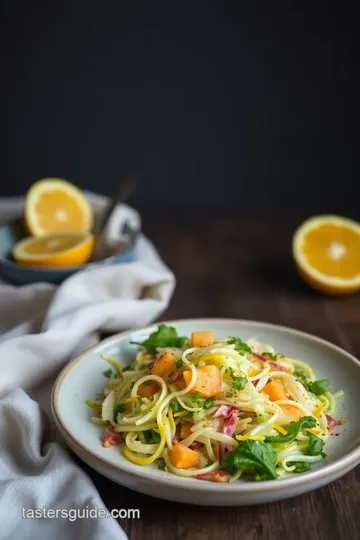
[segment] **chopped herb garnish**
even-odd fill
[[[322,455],[322,457],[325,457],[325,454],[323,452],[324,441],[319,437],[310,432],[305,433],[309,436],[309,445],[305,453],[307,455],[313,456]]]
[[[225,453],[222,460],[222,468],[231,474],[235,474],[238,469],[240,469],[247,473],[253,474],[256,481],[274,479],[278,477],[276,470],[277,455],[275,451],[269,443],[249,440],[239,445],[236,449]]]
[[[103,375],[108,378],[111,378],[113,374],[113,372],[109,367],[109,369],[103,372]]]
[[[171,347],[180,348],[189,340],[185,337],[178,336],[176,329],[172,327],[162,324],[160,324],[157,330],[150,335],[144,342],[130,342],[136,344],[146,349],[147,352],[154,354],[156,354],[158,348]]]
[[[313,382],[312,381],[308,382],[306,386],[307,390],[311,392],[316,395],[322,395],[328,392],[329,386],[329,382],[326,378],[322,380],[318,380]]]
[[[214,399],[212,398],[210,398],[206,400],[204,404],[204,408],[207,409],[211,408],[212,407],[214,403]]]
[[[114,408],[114,420],[116,423],[117,419],[117,415],[125,411],[125,409],[124,405],[120,404],[116,404]]]
[[[156,444],[160,443],[161,439],[161,438],[160,434],[152,430],[152,438],[151,440],[152,444]]]
[[[292,373],[294,377],[301,382],[306,389],[316,395],[322,395],[329,391],[329,381],[326,379],[318,380],[314,381],[310,381],[308,376],[304,372],[300,370],[296,370]]]
[[[279,435],[266,437],[266,442],[282,444],[288,443],[292,442],[301,431],[306,428],[312,428],[316,426],[316,421],[314,417],[310,416],[305,416],[296,422],[291,422],[288,426],[284,426],[287,432],[288,433],[284,435],[280,434]]]
[[[180,404],[177,399],[173,399],[170,403],[170,405],[169,405],[173,412],[179,412],[183,410],[183,408]]]
[[[233,381],[232,386],[237,390],[243,390],[245,387],[248,381],[246,377],[239,377],[235,375],[233,370],[230,366],[229,368],[229,372],[231,377]]]
[[[292,462],[288,462],[288,465],[295,466],[295,469],[291,472],[298,473],[302,473],[308,470],[310,470],[311,467],[310,466],[307,462],[301,461],[296,461]]]
[[[124,372],[133,370],[132,369],[132,365],[127,365],[129,366],[125,366],[122,370]]]
[[[246,377],[236,377],[233,382],[233,384],[232,386],[237,390],[243,390],[245,387],[248,381]]]
[[[266,357],[276,362],[277,361],[282,358],[284,358],[284,355],[280,353],[276,353],[264,352],[262,354],[263,357]]]
[[[228,344],[232,344],[235,346],[235,350],[242,355],[246,353],[252,353],[251,348],[242,340],[239,338],[233,337],[228,340]]]
[[[164,459],[162,458],[158,460],[158,469],[164,471],[166,468],[166,463]]]
[[[142,397],[138,397],[138,401],[139,405],[143,405],[144,403],[144,399],[143,401]]]
[[[193,394],[192,398],[192,402],[196,404],[200,407],[204,406],[205,400],[200,397],[201,395],[202,394],[198,391],[197,391]]]
[[[307,383],[308,379],[308,377],[303,371],[299,370],[295,370],[292,375],[304,385]]]
[[[183,365],[183,363],[182,359],[178,360],[176,363],[176,367],[177,369],[181,369]]]
[[[145,439],[147,444],[157,444],[160,442],[161,438],[160,434],[156,432],[153,430],[148,430],[143,432]]]
[[[227,392],[226,397],[231,398],[233,397],[233,393],[231,392]]]

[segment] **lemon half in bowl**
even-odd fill
[[[86,263],[90,258],[92,254],[94,246],[94,235],[71,232],[65,233],[54,234],[38,238],[36,237],[29,237],[19,241],[13,248],[13,258],[20,264],[37,268],[64,268],[77,267]]]

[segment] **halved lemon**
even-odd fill
[[[88,261],[91,256],[94,245],[94,237],[92,234],[70,233],[60,233],[41,238],[31,237],[26,238],[17,243],[13,249],[13,257],[19,264],[41,268],[67,268],[80,266]]]
[[[93,223],[93,214],[91,206],[81,191],[75,186],[66,180],[55,178],[46,178],[36,182],[32,185],[27,193],[25,200],[25,223],[31,235],[40,237],[51,234],[65,232],[73,232],[86,233],[91,230]]]
[[[337,295],[350,293],[360,290],[360,224],[350,219],[334,215],[314,216],[306,221],[296,230],[293,239],[293,255],[300,275],[306,283],[320,292]]]

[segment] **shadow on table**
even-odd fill
[[[322,296],[321,295],[307,286],[299,277],[294,266],[290,261],[278,260],[269,260],[258,264],[256,263],[251,266],[251,270],[259,281],[261,283],[267,286],[283,292],[288,295],[296,295],[310,297]]]

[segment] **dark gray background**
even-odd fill
[[[62,176],[86,188],[110,195],[115,182],[126,172],[135,172],[141,182],[131,201],[142,211],[200,213],[215,212],[287,213],[337,212],[360,218],[359,199],[360,192],[358,146],[354,107],[357,66],[355,55],[355,17],[350,4],[342,3],[332,9],[328,3],[262,2],[95,2],[34,2],[13,0],[3,3],[0,32],[2,59],[0,92],[2,137],[0,195],[20,194],[36,179],[46,176]]]

